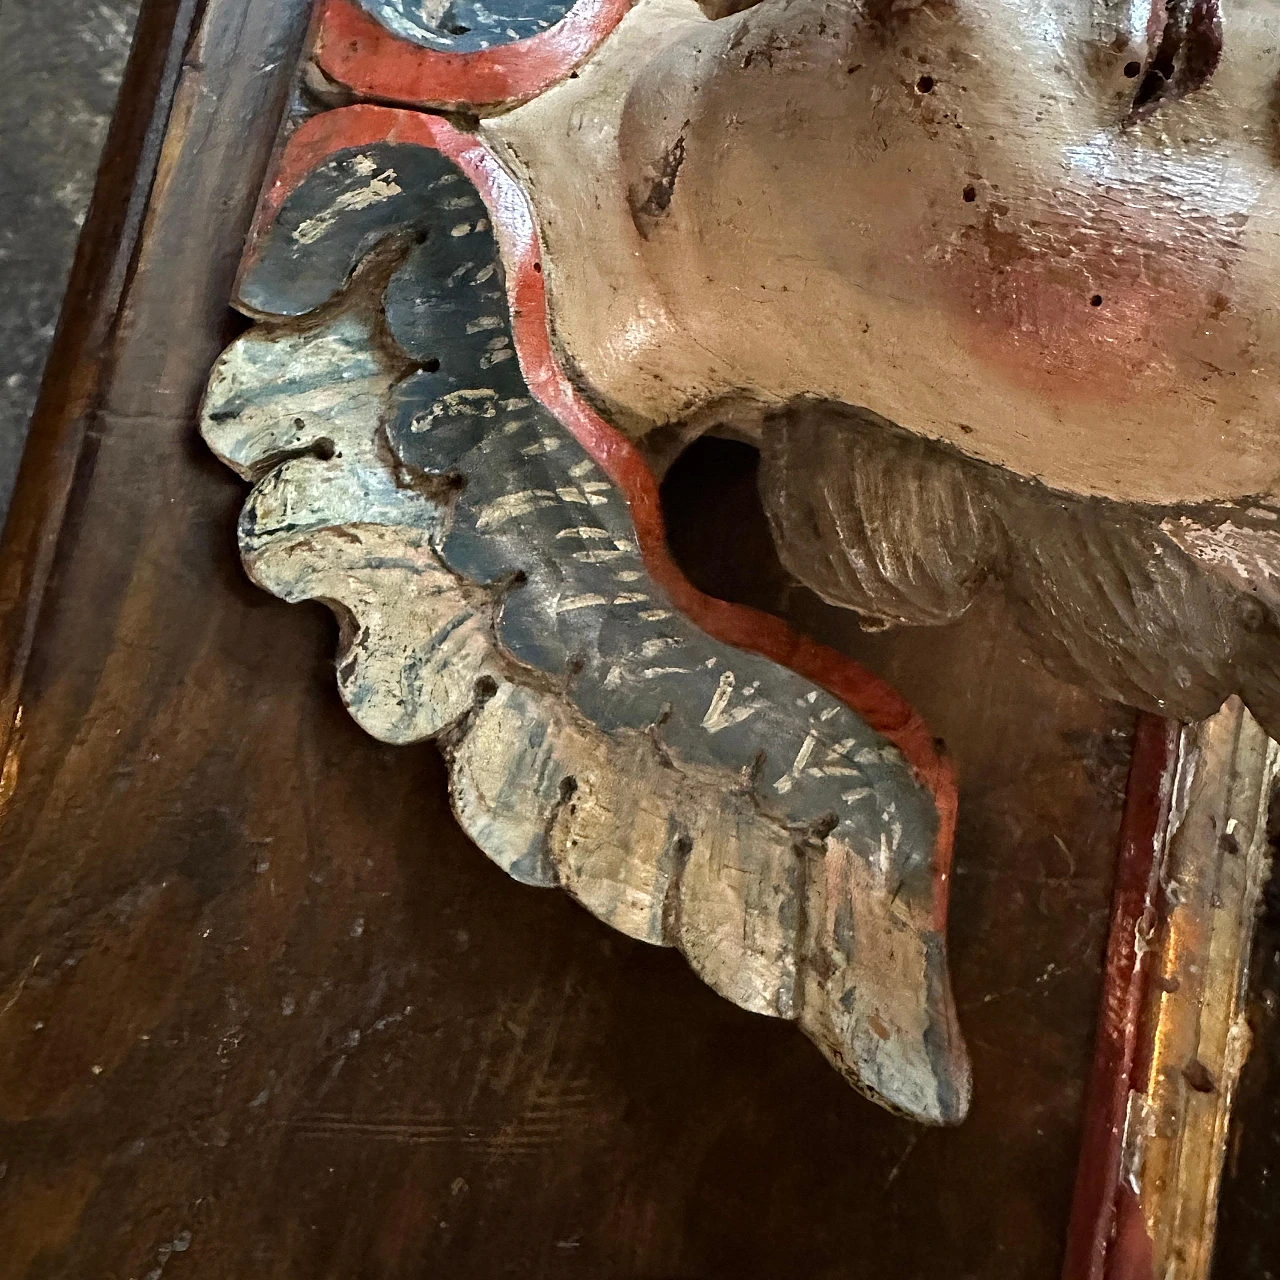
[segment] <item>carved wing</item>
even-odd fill
[[[357,721],[386,742],[437,740],[449,764],[455,814],[472,839],[511,876],[534,885],[560,885],[598,917],[631,937],[679,948],[706,983],[745,1009],[796,1021],[855,1088],[927,1123],[957,1122],[966,1112],[971,1082],[948,981],[944,929],[955,798],[952,780],[925,728],[893,692],[840,656],[800,639],[775,620],[698,595],[665,552],[655,482],[635,450],[583,403],[551,355],[535,227],[520,190],[482,144],[432,115],[356,106],[314,118],[292,136],[267,195],[239,284],[239,305],[264,321],[236,341],[214,369],[202,429],[214,452],[255,483],[240,520],[240,550],[251,577],[284,600],[324,600],[343,622],[338,686]]]

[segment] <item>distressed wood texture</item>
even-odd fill
[[[671,563],[654,503],[657,486],[632,446],[578,399],[549,351],[536,233],[519,190],[484,147],[440,119],[374,107],[350,107],[308,120],[285,146],[237,292],[241,306],[278,319],[246,333],[218,363],[204,407],[203,433],[218,455],[256,483],[241,519],[241,548],[251,577],[286,600],[323,599],[346,624],[338,683],[358,723],[386,742],[439,741],[449,762],[455,813],[476,844],[518,881],[563,887],[597,916],[633,938],[677,947],[712,988],[750,1010],[794,1020],[853,1085],[885,1105],[930,1123],[956,1123],[967,1111],[970,1081],[947,975],[944,933],[955,805],[953,780],[923,724],[888,687],[848,660],[783,631],[777,622],[699,595]]]
[[[547,29],[564,18],[573,5],[573,0],[508,0],[496,5],[477,4],[472,0],[430,0],[426,3],[417,3],[413,0],[359,0],[360,7],[393,34],[425,48],[468,53],[529,38]]]
[[[1137,1203],[1152,1241],[1153,1273],[1168,1280],[1206,1280],[1211,1271],[1220,1189],[1235,1098],[1253,1034],[1246,1013],[1251,946],[1263,888],[1272,874],[1267,818],[1280,762],[1280,746],[1269,738],[1235,699],[1211,719],[1182,731],[1167,846],[1158,869],[1159,927],[1152,930],[1154,981],[1145,998],[1136,1079],[1125,1130],[1124,1177],[1137,1191]]]
[[[1264,886],[1272,873],[1267,817],[1274,798],[1280,749],[1235,698],[1210,718],[1186,727],[1144,716],[1135,736],[1088,1109],[1063,1280],[1205,1280],[1212,1265],[1223,1167],[1232,1124],[1238,1142],[1252,1115],[1234,1116],[1236,1094],[1253,1035],[1245,1005],[1251,975],[1250,954]]]
[[[210,0],[193,44],[178,36],[168,82],[179,86],[154,186],[144,163],[132,207],[151,202],[118,308],[105,288],[87,318],[67,325],[5,552],[9,574],[19,545],[49,547],[48,577],[26,565],[5,620],[11,705],[0,848],[0,1273],[6,1277],[279,1275],[688,1277],[1051,1276],[1060,1261],[1090,1049],[1130,718],[1042,674],[993,600],[941,630],[858,638],[847,617],[790,585],[771,554],[746,450],[690,457],[668,480],[675,547],[702,587],[788,614],[805,632],[850,651],[908,692],[950,744],[964,778],[952,931],[954,980],[973,1049],[976,1105],[959,1130],[924,1130],[863,1104],[791,1029],[718,1000],[672,955],[608,931],[563,895],[530,893],[480,857],[447,812],[444,770],[433,747],[381,745],[356,728],[333,691],[333,627],[319,606],[286,606],[245,582],[233,549],[243,484],[209,456],[195,430],[198,401],[217,355],[234,335],[226,303],[306,13],[279,0]],[[88,266],[120,260],[122,242],[116,205]]]
[[[1184,513],[1050,492],[1044,486],[897,429],[873,415],[819,402],[799,402],[765,420],[762,492],[779,550],[789,569],[828,600],[893,625],[935,623],[961,614],[987,582],[998,583],[1036,650],[1055,673],[1133,706],[1184,722],[1207,719],[1236,692],[1271,733],[1280,734],[1280,614],[1275,613],[1280,552],[1276,511],[1207,507]]]

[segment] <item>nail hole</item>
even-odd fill
[[[440,367],[440,362],[438,358],[432,357],[422,362],[421,366],[424,371],[432,373],[437,372]]]
[[[322,437],[314,442],[311,449],[312,454],[318,459],[324,461],[332,460],[336,453],[336,447],[334,441],[326,437]]]
[[[976,199],[976,188],[972,185],[967,185],[963,190],[963,200],[968,203],[973,203]]]
[[[1103,303],[1103,297],[1099,294],[1095,294],[1090,299],[1090,305],[1093,307],[1101,307]]]
[[[838,816],[833,813],[825,815],[813,823],[812,832],[813,837],[818,840],[825,840],[839,824]]]
[[[1141,71],[1141,63],[1137,61],[1129,61],[1124,68],[1124,76],[1131,79],[1137,77]]]
[[[534,272],[541,273],[542,271],[542,265],[540,261],[536,261],[533,265]]]
[[[935,86],[935,82],[933,77],[927,74],[919,77],[916,83],[916,88],[919,93],[926,94],[931,93]]]
[[[494,678],[488,675],[477,678],[474,687],[474,698],[478,704],[483,704],[492,699],[498,691],[498,685]]]

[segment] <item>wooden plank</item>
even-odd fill
[[[1267,827],[1267,813],[1280,766],[1280,750],[1236,698],[1211,719],[1183,730],[1175,789],[1174,822],[1160,871],[1159,926],[1152,935],[1156,980],[1149,989],[1142,1027],[1142,1050],[1127,1118],[1124,1176],[1133,1187],[1153,1246],[1154,1273],[1166,1280],[1206,1280],[1210,1273],[1229,1127],[1240,1074],[1250,1050],[1251,1032],[1246,1014],[1251,946],[1262,890],[1272,872]]]
[[[68,284],[67,296],[29,432],[19,479],[7,518],[0,567],[0,741],[7,743],[39,607],[52,564],[71,487],[98,404],[124,289],[135,255],[186,46],[199,6],[196,0],[150,0],[141,9],[119,104],[104,148],[99,180],[90,206]]]

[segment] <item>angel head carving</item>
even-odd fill
[[[683,579],[663,544],[655,476],[697,433],[718,428],[761,445],[763,499],[785,564],[827,598],[879,623],[931,624],[958,616],[982,590],[1004,590],[1051,666],[1113,697],[1180,717],[1203,716],[1238,691],[1266,724],[1280,726],[1280,472],[1274,461],[1275,315],[1266,298],[1277,240],[1267,39],[1261,5],[1008,2],[763,3],[721,15],[684,0],[583,0],[567,12],[524,5],[513,23],[483,8],[323,0],[309,85],[322,93],[287,129],[240,279],[238,305],[261,322],[227,352],[211,380],[203,431],[217,452],[255,484],[241,523],[241,549],[252,576],[285,599],[322,598],[344,624],[338,683],[360,723],[391,742],[436,738],[450,763],[455,810],[474,841],[518,880],[560,885],[617,929],[681,949],[707,983],[746,1008],[797,1021],[849,1081],[883,1103],[934,1123],[960,1119],[971,1089],[947,974],[944,932],[956,789],[944,753],[892,689],[774,621],[703,597]],[[325,111],[334,83],[380,102]]]

